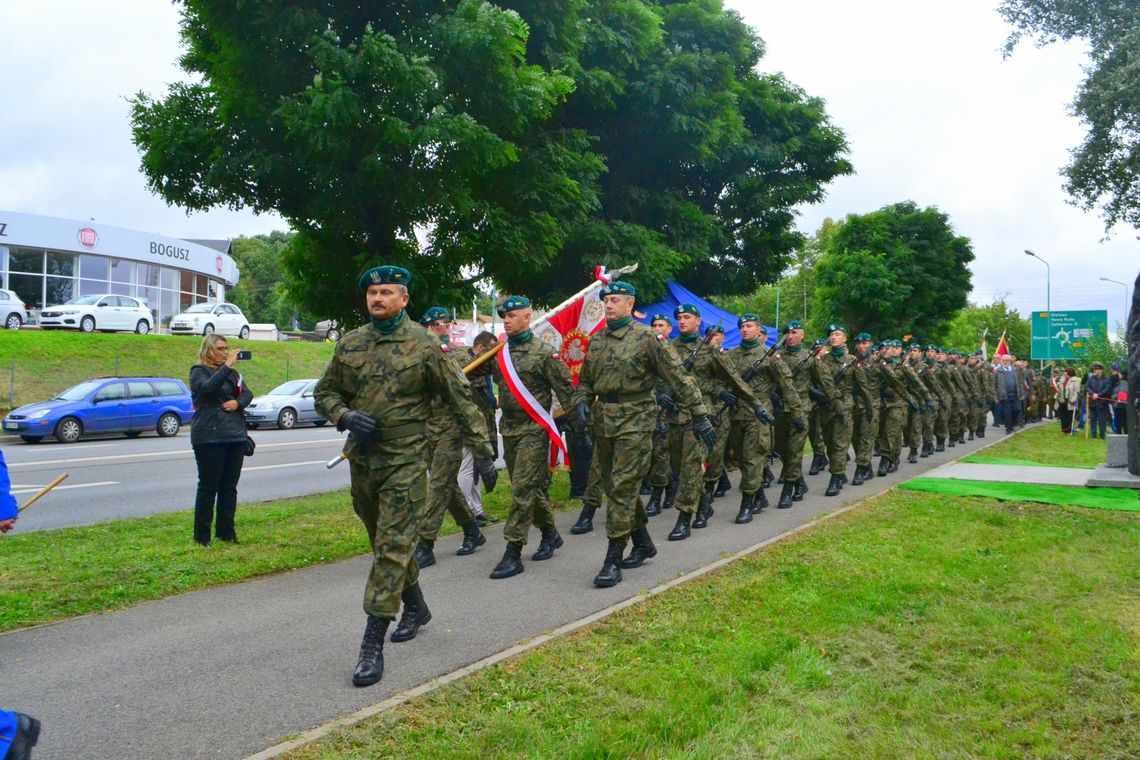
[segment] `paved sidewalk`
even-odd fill
[[[0,706],[37,715],[45,725],[35,758],[241,758],[276,743],[280,738],[355,711],[629,597],[895,485],[999,439],[991,438],[958,446],[860,487],[846,486],[838,498],[823,497],[828,474],[810,477],[807,499],[788,510],[769,509],[747,526],[733,524],[740,498],[736,488],[715,502],[716,513],[708,527],[682,543],[665,541],[677,514],[670,509],[649,523],[660,554],[641,568],[624,572],[625,581],[612,589],[596,589],[590,584],[605,554],[604,516],[599,514],[593,534],[569,536],[575,513],[559,514],[558,523],[567,543],[550,562],[525,562],[524,574],[493,582],[487,576],[505,548],[501,530],[488,531],[488,544],[471,557],[455,557],[459,535],[437,542],[437,565],[422,572],[422,585],[434,618],[413,642],[385,645],[387,671],[380,685],[357,690],[349,683],[364,622],[360,601],[369,560],[365,557],[165,599],[131,608],[0,636]],[[533,531],[524,558],[537,546],[537,531]],[[767,490],[774,503],[779,486]]]
[[[952,462],[925,473],[925,477],[932,478],[1048,485],[1086,486],[1091,470],[1066,467],[1021,466],[956,462]]]

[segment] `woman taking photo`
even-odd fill
[[[191,426],[191,441],[198,469],[198,482],[195,506],[194,541],[203,546],[209,546],[216,501],[217,515],[215,534],[219,540],[238,543],[234,523],[237,499],[237,486],[244,460],[247,435],[243,411],[254,396],[245,385],[241,375],[233,368],[238,358],[238,352],[229,350],[227,338],[216,333],[204,336],[199,353],[199,363],[191,368],[189,379],[195,413]]]

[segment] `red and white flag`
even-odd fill
[[[999,359],[1005,355],[1010,353],[1007,344],[1004,330],[994,351],[994,358]]]

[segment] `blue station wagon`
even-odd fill
[[[146,431],[153,430],[161,437],[176,436],[182,425],[190,422],[194,414],[190,391],[179,379],[160,377],[115,377],[89,380],[65,390],[52,400],[25,405],[12,411],[0,423],[4,433],[19,435],[26,443],[37,443],[47,436],[54,436],[59,442],[72,443],[87,435],[123,433],[128,437],[135,437]]]

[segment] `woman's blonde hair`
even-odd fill
[[[213,366],[211,354],[212,350],[219,341],[225,341],[228,343],[226,336],[214,332],[205,336],[202,341],[198,356],[199,363],[206,366]]]

